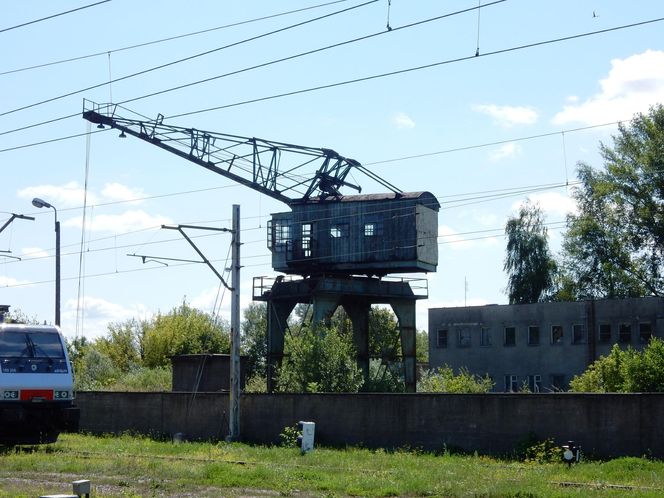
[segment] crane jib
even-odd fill
[[[98,104],[85,100],[83,118],[102,128],[108,127],[120,130],[120,137],[131,135],[166,150],[236,182],[265,194],[288,205],[304,202],[311,198],[326,199],[338,199],[343,197],[343,189],[352,189],[361,193],[362,187],[347,181],[347,176],[353,171],[359,172],[398,195],[401,191],[361,165],[358,161],[344,157],[332,149],[309,147],[263,139],[200,130],[175,126],[164,123],[164,116],[160,114],[156,120],[140,120],[121,117],[117,112],[123,108],[114,104]]]

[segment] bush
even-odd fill
[[[451,367],[446,365],[434,370],[422,370],[417,386],[417,392],[434,392],[457,393],[486,393],[491,391],[494,387],[494,383],[487,375],[483,377],[472,374],[465,368],[461,368],[456,376]]]
[[[584,373],[573,378],[570,384],[570,390],[577,392],[664,392],[664,341],[658,338],[652,338],[647,346],[641,352],[629,347],[624,350],[615,344],[608,356],[601,357],[589,366]]]

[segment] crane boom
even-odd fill
[[[122,136],[131,135],[168,151],[212,171],[287,204],[299,203],[315,196],[340,198],[343,186],[361,192],[361,187],[345,180],[352,170],[362,172],[395,193],[400,193],[399,189],[367,170],[357,161],[340,155],[332,149],[308,147],[251,137],[245,137],[181,127],[165,124],[161,114],[154,120],[140,120],[121,117],[117,112],[124,109],[116,104],[98,104],[84,99],[83,117],[101,128],[108,126],[120,130]]]

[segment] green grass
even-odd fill
[[[72,480],[86,478],[92,481],[95,497],[108,496],[364,496],[379,497],[402,496],[480,497],[484,498],[577,497],[652,497],[664,495],[664,462],[635,458],[626,458],[603,462],[583,462],[570,468],[561,463],[533,464],[477,456],[437,455],[411,451],[388,452],[354,448],[342,450],[319,448],[304,456],[295,448],[253,446],[236,443],[180,443],[162,442],[140,437],[97,437],[81,435],[62,435],[56,444],[29,448],[7,449],[0,453],[0,497],[32,496],[70,492]]]

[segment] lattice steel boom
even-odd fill
[[[83,117],[99,127],[109,126],[121,131],[121,136],[128,134],[157,146],[203,167],[287,204],[299,203],[314,197],[340,197],[344,187],[361,192],[361,187],[346,180],[351,171],[361,172],[394,193],[401,193],[398,189],[361,165],[358,161],[344,157],[331,149],[309,147],[256,138],[200,130],[164,124],[164,115],[159,114],[155,120],[128,119],[118,115],[122,110],[129,111],[115,104],[98,104],[84,99]]]

